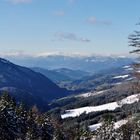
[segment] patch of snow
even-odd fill
[[[128,121],[128,119],[125,119],[118,121],[114,123],[114,128],[117,129],[121,127],[121,126],[126,124]],[[90,131],[95,131],[96,130],[102,126],[102,123],[96,123],[98,124],[90,125],[89,128]]]
[[[126,81],[130,81],[134,79],[135,78],[130,78],[126,79]]]
[[[63,119],[71,117],[75,117],[79,116],[84,113],[88,114],[89,113],[94,112],[98,112],[107,110],[112,111],[119,107],[121,107],[125,104],[131,104],[135,102],[138,102],[140,98],[140,94],[134,94],[136,95],[132,95],[125,98],[117,102],[113,102],[97,106],[91,106],[83,107],[75,109],[68,110],[64,111],[67,113],[62,114],[61,117]]]
[[[103,91],[93,92],[89,92],[81,94],[75,96],[76,98],[81,97],[86,98],[92,96],[98,95],[103,93],[107,91],[108,90],[101,90]]]
[[[119,107],[117,103],[118,102],[113,102],[111,103],[110,103],[98,106],[91,106],[79,108],[70,110],[66,110],[66,113],[62,115],[61,116],[62,120],[63,119],[70,117],[75,117],[79,116],[84,113],[89,114],[87,113],[101,111],[107,110],[111,110],[109,111],[114,110],[118,107]]]
[[[121,120],[115,123],[115,124],[114,128],[117,129],[121,127],[121,126],[126,124],[128,122],[127,118],[126,120]]]
[[[137,70],[139,71],[135,71],[138,73],[140,73],[140,70]]]
[[[123,67],[125,69],[130,68],[130,65],[127,65]]]
[[[132,68],[128,68],[124,70],[128,71],[132,71],[134,69]]]
[[[91,92],[87,92],[89,93],[85,93],[74,96],[77,98],[82,97],[86,98],[90,96],[92,96],[93,93]]]
[[[111,85],[121,85],[122,83],[123,82],[120,82],[116,83]]]
[[[116,76],[112,78],[115,79],[123,78],[123,79],[128,77],[130,75],[119,75],[121,76]]]
[[[95,131],[96,130],[102,126],[102,123],[96,123],[98,124],[90,125],[89,128],[90,131]]]
[[[140,94],[135,94],[137,95],[132,95],[125,98],[120,101],[122,105],[127,104],[131,104],[135,102],[138,102],[140,99]]]

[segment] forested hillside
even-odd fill
[[[140,11],[140,0],[0,0],[0,140],[140,140],[140,20],[138,20]]]
[[[0,139],[9,140],[15,140],[19,139],[26,140],[81,140],[135,140],[139,140],[140,136],[139,137],[140,130],[139,126],[140,118],[140,114],[135,112],[135,114],[131,112],[129,112],[129,114],[125,116],[126,115],[121,116],[122,119],[118,118],[116,119],[114,114],[112,113],[114,112],[104,112],[105,114],[104,115],[100,117],[100,123],[95,124],[93,125],[89,125],[88,119],[87,117],[87,121],[83,122],[82,122],[85,116],[84,117],[84,114],[82,118],[78,118],[72,121],[73,120],[64,120],[62,119],[58,116],[54,114],[47,113],[41,114],[37,108],[38,107],[34,106],[28,110],[25,109],[23,103],[17,104],[7,93],[3,93],[3,94],[0,98]],[[93,118],[94,115],[89,116]],[[115,112],[119,112],[119,110]],[[96,122],[94,119],[94,123]]]

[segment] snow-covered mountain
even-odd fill
[[[110,69],[111,68],[115,68],[132,63],[132,62],[136,59],[132,57],[118,56],[74,56],[56,55],[51,55],[47,56],[40,56],[32,57],[27,56],[21,57],[17,56],[9,57],[4,56],[13,62],[17,64],[22,65],[28,67],[38,67],[48,69],[55,69],[66,68],[76,70],[80,70],[89,72],[94,73],[98,72],[102,70]]]

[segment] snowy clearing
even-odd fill
[[[130,65],[127,65],[123,67],[125,69],[130,68]]]
[[[74,96],[77,98],[81,97],[86,98],[92,96],[98,95],[103,93],[107,91],[108,90],[101,90],[103,91],[94,92],[90,92],[81,94]]]
[[[87,113],[94,112],[104,111],[107,110],[112,111],[119,107],[121,107],[125,104],[131,104],[135,102],[138,102],[140,98],[140,94],[134,94],[136,95],[132,95],[125,98],[117,102],[113,102],[97,106],[90,106],[78,108],[76,109],[66,110],[66,113],[62,114],[61,117],[63,119],[71,117],[75,117],[79,116],[84,113],[89,114]]]
[[[102,123],[96,123],[98,124],[90,125],[89,128],[90,131],[95,131],[96,130],[102,126]]]
[[[128,77],[130,75],[119,75],[121,76],[116,76],[112,78],[115,79],[123,78],[123,79]]]
[[[124,66],[123,69],[125,69],[127,71],[132,71],[133,70],[132,66],[128,65],[129,66]]]
[[[119,83],[112,84],[110,84],[115,86],[116,85],[121,85],[123,83],[121,82],[117,82]]]
[[[126,79],[126,81],[130,81],[134,79],[133,77],[131,78]]]
[[[117,129],[121,127],[121,126],[126,124],[128,121],[127,119],[123,119],[125,120],[121,120],[114,123],[114,128]],[[89,128],[90,131],[94,131],[101,127],[102,125],[102,123],[97,123],[99,124],[90,125]]]
[[[135,71],[138,73],[140,73],[140,70],[137,70],[139,71]]]

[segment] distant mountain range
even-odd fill
[[[19,66],[12,63],[4,59],[1,59],[0,57],[0,91],[6,90],[7,91],[12,94],[16,98],[24,101],[28,101],[28,103],[35,104],[35,103],[41,106],[45,109],[45,103],[47,109],[47,102],[51,101],[51,100],[66,96],[70,93],[65,89],[60,88],[49,79],[47,77],[28,68]]]
[[[104,70],[112,68],[116,68],[121,66],[130,64],[130,63],[134,62],[135,58],[133,58],[122,56],[83,56],[72,56],[54,55],[49,55],[51,56],[29,57],[8,57],[7,58],[16,64],[28,67],[38,67],[48,69],[58,69],[65,68],[75,70],[79,70],[92,73],[96,73],[102,70]]]
[[[44,110],[48,108],[47,104],[51,102],[52,100],[67,96],[67,95],[88,91],[107,89],[114,84],[118,84],[126,80],[130,80],[131,76],[126,69],[131,69],[123,66],[127,66],[136,60],[134,58],[122,57],[81,57],[59,56],[49,56],[47,57],[38,57],[30,58],[32,57],[24,58],[9,58],[14,62],[23,66],[16,65],[4,59],[0,58],[0,93],[6,90],[7,91],[20,102],[22,101],[27,103],[28,106],[31,106],[35,104],[40,108]],[[24,66],[34,67],[30,69]],[[49,67],[49,70],[45,69]]]
[[[79,90],[79,94],[75,95],[71,95],[54,101],[50,104],[49,105],[51,109],[51,111],[49,111],[55,114],[60,114],[62,119],[65,125],[68,121],[71,125],[75,126],[74,123],[75,122],[79,121],[81,126],[86,123],[88,127],[93,126],[92,129],[93,128],[97,125],[96,124],[100,123],[102,118],[103,118],[107,115],[112,116],[115,121],[120,121],[127,118],[129,115],[130,117],[130,111],[132,111],[131,115],[135,114],[135,112],[139,111],[140,100],[139,95],[140,91],[139,87],[140,87],[139,83],[137,83],[134,73],[132,65],[124,65],[124,66],[104,71],[99,72],[101,73],[93,74],[92,76],[88,76],[83,78],[79,80],[74,81],[70,83],[66,83],[64,87],[70,88],[68,89]]]
[[[69,82],[59,82],[59,86],[64,88],[64,87],[70,90],[75,90],[81,92],[85,92],[89,91],[100,90],[107,89],[119,84],[133,80],[134,78],[132,74],[133,72],[133,67],[132,69],[131,65],[126,65],[121,67],[115,68],[114,68],[107,70],[103,70],[95,74],[88,76],[84,77],[80,79]]]
[[[48,70],[43,68],[35,67],[36,68],[31,68],[31,69],[44,75],[50,79],[54,82],[58,83],[64,81],[72,81],[80,79],[86,76],[89,76],[90,74],[90,73],[79,70],[73,70],[65,68],[56,69],[52,70]]]

